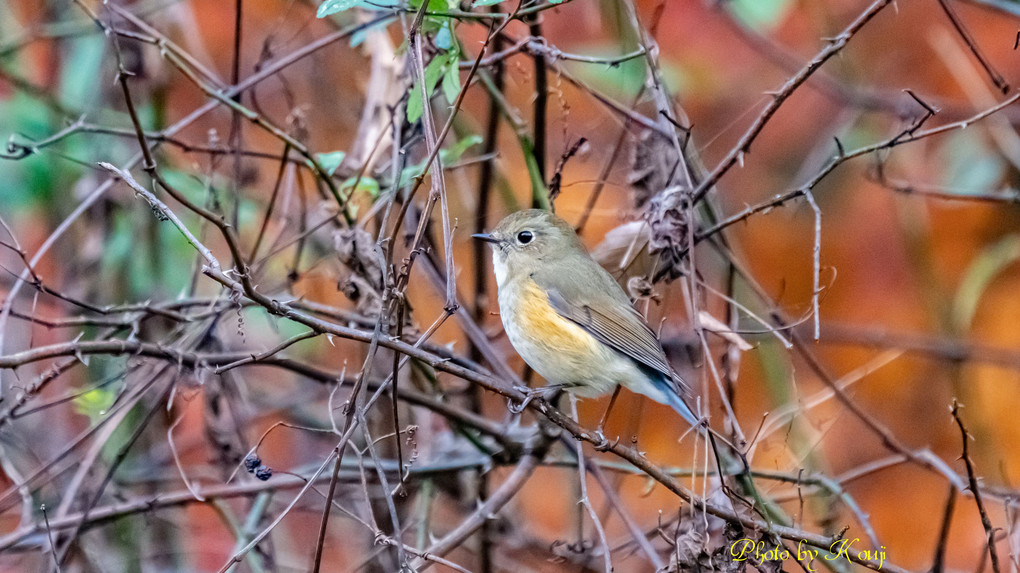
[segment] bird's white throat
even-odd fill
[[[507,265],[506,257],[496,249],[493,249],[493,265],[497,283],[497,287],[502,288],[505,282],[508,270]]]

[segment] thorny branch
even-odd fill
[[[113,55],[104,64],[116,82],[109,107],[126,111],[125,122],[91,111],[39,138],[13,137],[0,157],[5,162],[58,159],[73,143],[99,135],[136,152],[99,148],[88,156],[108,179],[84,180],[53,230],[36,242],[19,240],[25,229],[4,212],[1,241],[8,283],[0,315],[0,367],[4,372],[0,462],[9,481],[0,495],[0,512],[21,508],[20,522],[0,538],[0,560],[8,550],[40,552],[47,567],[89,566],[90,533],[138,516],[172,515],[173,508],[206,503],[233,526],[236,544],[221,571],[247,560],[255,570],[275,560],[276,532],[298,510],[319,514],[317,541],[301,547],[317,570],[340,550],[335,520],[354,525],[370,541],[359,558],[421,571],[435,564],[467,572],[461,556],[474,551],[486,570],[506,533],[497,524],[547,472],[568,468],[580,477],[580,499],[599,540],[580,560],[598,556],[607,571],[636,558],[665,571],[689,542],[692,558],[724,556],[727,529],[789,547],[802,543],[825,553],[849,537],[840,507],[875,546],[880,534],[846,484],[905,463],[932,472],[952,487],[934,552],[937,569],[943,566],[957,490],[973,493],[993,570],[999,571],[999,527],[983,501],[994,498],[1016,512],[1016,491],[980,482],[957,401],[951,411],[963,437],[964,476],[923,446],[913,447],[836,380],[789,320],[765,291],[722,234],[735,225],[804,197],[815,212],[812,315],[818,340],[823,203],[812,192],[840,166],[857,157],[877,157],[872,176],[892,190],[935,198],[1015,204],[1013,190],[960,197],[888,176],[889,151],[964,129],[1015,104],[1016,94],[961,121],[927,128],[937,109],[906,89],[923,113],[888,139],[847,151],[837,138],[835,154],[798,187],[720,218],[702,201],[739,162],[795,91],[813,77],[834,100],[863,108],[898,109],[890,99],[818,72],[892,2],[874,1],[805,65],[796,68],[713,170],[703,175],[699,161],[671,162],[669,181],[684,183],[686,227],[674,239],[686,245],[682,302],[697,323],[714,308],[705,293],[752,317],[790,346],[814,378],[830,388],[824,398],[795,396],[743,444],[734,383],[723,389],[710,328],[700,328],[694,345],[717,389],[701,396],[707,414],[720,411],[746,465],[740,472],[699,452],[689,467],[675,467],[647,450],[647,433],[612,442],[543,398],[530,401],[523,417],[511,417],[503,405],[524,400],[511,354],[492,325],[483,246],[474,247],[473,297],[463,299],[458,229],[484,230],[514,203],[508,158],[519,152],[537,175],[531,200],[539,205],[570,200],[562,162],[589,154],[578,142],[598,136],[565,134],[561,163],[546,182],[545,156],[557,143],[550,126],[560,119],[574,130],[567,103],[576,94],[622,125],[607,149],[577,229],[600,216],[593,207],[638,131],[665,138],[677,157],[697,157],[685,112],[668,88],[659,25],[664,3],[647,29],[634,1],[617,5],[633,36],[616,56],[592,56],[558,48],[557,19],[588,8],[573,2],[435,10],[432,2],[401,8],[363,7],[360,24],[316,32],[314,39],[278,57],[266,54],[248,75],[244,46],[256,32],[240,0],[234,4],[230,80],[222,79],[196,40],[164,28],[184,13],[109,4],[100,15],[81,2],[82,22],[49,22],[0,45],[0,58],[16,57],[34,43],[103,34]],[[404,27],[406,74],[421,87],[422,121],[406,123],[407,91],[386,105],[373,119],[380,135],[359,168],[327,164],[312,112],[293,102],[293,68],[327,47],[395,24]],[[156,236],[171,226],[198,264],[181,294],[153,286],[151,299],[121,284],[82,288],[91,281],[48,266],[80,230],[86,238],[108,218],[148,208],[143,227]],[[811,409],[830,399],[891,453],[833,476],[812,468],[817,453],[789,446],[790,470],[763,469],[758,442],[788,430],[791,442],[809,436],[814,450],[825,434],[798,434]],[[954,363],[989,363],[1017,369],[1020,359],[1011,349],[834,327],[823,343],[902,349]],[[256,425],[291,416],[307,418],[307,442],[290,469],[268,467],[276,433],[254,440]],[[478,32],[475,56],[448,65],[461,87],[445,108],[431,94],[430,59],[466,36]],[[169,91],[130,56],[150,55],[205,102],[174,113],[167,127],[152,119]],[[74,408],[89,419],[31,456],[11,455],[32,423],[60,412],[73,420]],[[628,504],[630,493],[608,473],[640,478],[672,494],[659,511],[677,516],[659,526]],[[641,58],[649,82],[622,100],[579,66],[611,70]],[[488,98],[484,153],[448,162],[445,154],[471,133],[475,98]],[[1006,93],[1009,86],[946,0],[937,1],[994,85]],[[710,257],[692,253],[706,244],[757,297],[747,303],[732,286],[714,289]],[[271,79],[289,93],[285,115],[262,99],[246,106],[244,94]],[[221,113],[230,117],[230,137],[195,143],[193,131]],[[650,271],[628,286],[647,312],[663,286]],[[244,172],[261,161],[272,164],[272,194],[260,195]],[[840,556],[875,571],[907,571],[888,559],[854,551]],[[189,431],[183,403],[201,402],[205,436]],[[354,233],[348,257],[336,262],[330,230]],[[0,81],[37,96],[48,91],[2,69]],[[788,67],[791,58],[741,27],[745,38]],[[817,527],[805,516],[805,498],[831,505]],[[530,89],[531,125],[521,118],[515,82]],[[315,281],[341,284],[350,304],[322,294]],[[464,185],[458,170],[482,163],[477,185]],[[35,511],[34,501],[60,496],[57,512]],[[498,132],[505,121],[521,149],[508,150]],[[191,267],[159,251],[170,273]],[[292,498],[267,506],[270,494],[296,489]],[[442,310],[430,324],[423,309],[438,299]],[[65,114],[69,104],[51,96],[44,105]],[[755,335],[715,329],[725,341]],[[547,98],[562,82],[577,93]],[[230,189],[236,210],[224,209],[223,189]],[[605,524],[622,519],[620,540]],[[757,481],[777,485],[757,498]],[[424,168],[405,182],[406,165]],[[626,245],[627,257],[643,249],[636,241]],[[438,524],[439,503],[453,508]],[[740,352],[728,346],[725,360],[739,360]],[[184,478],[186,492],[165,489]],[[111,402],[89,410],[96,395]],[[441,237],[433,239],[437,204]],[[416,195],[429,176],[428,196]],[[281,273],[283,254],[294,256]],[[901,349],[879,357],[897,360]],[[348,376],[347,363],[363,365]]]

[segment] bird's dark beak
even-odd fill
[[[494,237],[490,234],[486,234],[475,234],[471,235],[473,238],[497,245],[500,241]]]

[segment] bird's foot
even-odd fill
[[[527,406],[536,396],[535,394],[529,391],[530,392],[524,392],[525,398],[519,404],[515,404],[512,399],[508,399],[508,408],[511,413],[516,414],[520,414],[525,410]]]
[[[525,386],[515,386],[513,388],[525,396],[523,401],[518,404],[515,404],[512,399],[508,400],[508,408],[512,414],[519,414],[524,411],[524,410],[533,399],[542,395],[543,388],[532,389],[532,388]]]
[[[514,404],[512,399],[509,400],[508,408],[512,413],[517,414],[521,413],[531,401],[537,398],[544,397],[547,393],[562,389],[562,385],[553,385],[535,388],[531,388],[526,386],[515,386],[513,388],[525,396],[524,400],[519,404]]]
[[[619,443],[619,437],[612,441],[609,440],[605,435],[601,426],[594,431],[594,436],[597,441],[594,443],[593,447],[596,451],[603,452],[607,451]]]

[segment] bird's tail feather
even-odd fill
[[[690,424],[694,427],[698,427],[700,424],[700,420],[694,413],[684,400],[678,395],[672,392],[665,392],[667,399],[667,404],[673,408],[677,412]]]
[[[655,394],[649,393],[645,394],[659,402],[670,406],[686,420],[692,427],[700,427],[700,420],[680,395],[677,390],[683,391],[683,386],[678,388],[672,380],[668,380],[661,376],[653,379],[653,385],[655,390]]]

